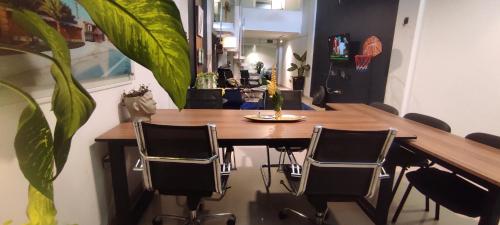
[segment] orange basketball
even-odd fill
[[[382,52],[382,44],[379,38],[375,36],[371,36],[365,40],[362,50],[363,50],[363,55],[368,55],[374,57],[378,55]]]

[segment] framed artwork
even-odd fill
[[[198,6],[197,11],[198,11],[197,20],[197,35],[201,37],[205,36],[204,35],[204,11],[202,7],[200,6]]]
[[[121,53],[108,39],[105,35],[93,22],[85,9],[74,0],[61,0],[60,16],[52,16],[51,12],[44,11],[44,4],[50,4],[50,0],[41,0],[34,4],[30,3],[27,7],[41,15],[42,19],[60,32],[67,42],[70,49],[73,76],[82,83],[85,87],[90,88],[121,82],[130,81],[132,77],[131,60]],[[50,96],[54,85],[50,70],[52,62],[38,56],[10,51],[0,50],[0,79],[9,81],[29,92],[33,97],[37,98]],[[9,8],[0,5],[0,44],[26,48],[44,53],[50,54],[49,49],[45,43],[23,31],[13,20]]]

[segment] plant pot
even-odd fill
[[[296,77],[292,77],[293,81],[293,90],[302,90],[304,89],[305,77],[303,76],[294,76]]]
[[[151,92],[146,92],[143,96],[131,97],[125,97],[124,96],[123,101],[129,112],[131,117],[132,121],[143,121],[150,122],[151,120],[151,116],[156,113],[156,105],[157,103],[153,100],[153,96]]]

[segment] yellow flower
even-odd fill
[[[267,85],[268,89],[268,93],[271,97],[275,95],[277,91],[277,76],[275,67],[274,65],[272,69],[271,82]]]

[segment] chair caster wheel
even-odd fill
[[[162,225],[163,223],[162,219],[158,217],[155,217],[152,221],[152,225]]]
[[[226,223],[228,225],[235,225],[236,224],[236,220],[231,218],[232,219],[228,219]]]
[[[281,211],[279,211],[278,216],[280,220],[283,220],[289,217],[288,216],[283,210]]]

